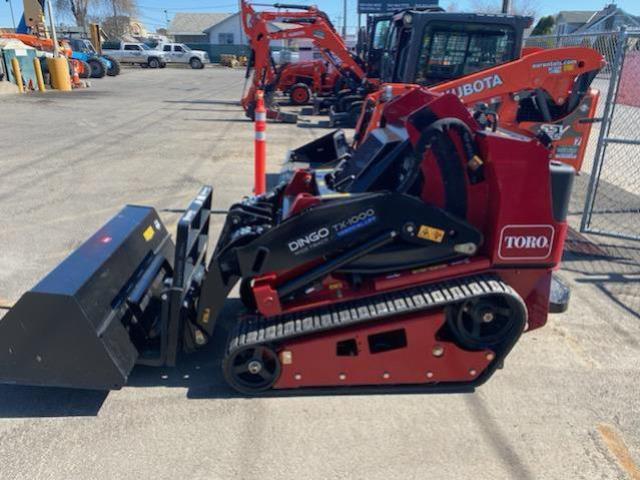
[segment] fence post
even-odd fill
[[[621,71],[624,63],[624,55],[627,43],[627,34],[626,29],[623,25],[618,32],[616,50],[614,60],[614,64],[611,69],[611,76],[597,145],[584,207],[580,227],[580,232],[586,232],[591,222],[594,205],[599,181],[603,165],[606,141],[609,135],[612,121],[612,114],[617,93]]]
[[[256,105],[254,113],[255,144],[254,165],[254,195],[261,195],[265,193],[266,189],[266,109],[264,103],[264,91],[258,90],[256,94]]]

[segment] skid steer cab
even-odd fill
[[[232,288],[239,283],[244,310],[232,322],[221,365],[228,383],[243,394],[295,392],[469,391],[484,382],[501,366],[523,332],[544,326],[548,315],[553,271],[560,262],[566,230],[566,216],[574,173],[570,166],[549,162],[549,150],[535,138],[482,129],[455,95],[431,94],[422,105],[401,116],[386,111],[387,125],[371,133],[366,141],[367,163],[355,171],[301,169],[265,195],[246,198],[230,208],[213,253],[207,254],[212,188],[204,187],[180,220],[174,244],[153,208],[128,205],[23,297],[0,323],[0,382],[99,389],[122,388],[135,364],[169,365],[221,334],[215,323]]]

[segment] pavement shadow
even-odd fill
[[[247,118],[240,119],[234,118],[230,119],[218,118],[212,118],[208,119],[204,118],[184,118],[181,120],[186,121],[208,122],[231,123],[245,123],[252,122]]]
[[[42,387],[34,387],[10,385],[0,385],[0,418],[23,418],[96,416],[108,395],[108,391],[99,391]]]
[[[320,121],[312,122],[311,121],[299,122],[297,123],[298,128],[333,128],[329,120],[318,120]]]
[[[217,100],[213,99],[211,100],[164,100],[163,103],[182,104],[194,104],[217,105],[225,105],[240,106],[240,101],[238,100],[232,101],[234,100]]]
[[[578,283],[593,285],[612,300],[616,304],[635,317],[640,320],[640,242],[616,240],[595,235],[584,235],[570,229],[568,237],[566,241],[562,269],[581,275],[574,280]]]
[[[534,475],[524,462],[521,457],[513,446],[510,440],[485,404],[484,400],[478,395],[465,396],[465,401],[475,421],[478,425],[480,431],[487,442],[494,451],[497,457],[502,459],[503,463],[510,473],[510,478],[524,480],[534,479]]]

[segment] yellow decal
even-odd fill
[[[152,226],[150,226],[143,232],[143,236],[145,240],[146,241],[148,242],[154,237],[155,233],[155,232]]]
[[[445,235],[445,231],[437,228],[424,225],[421,225],[418,233],[418,237],[422,239],[429,240],[436,243],[441,243],[443,240]]]

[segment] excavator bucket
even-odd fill
[[[128,326],[145,320],[153,309],[151,292],[163,270],[170,270],[174,248],[170,237],[153,208],[136,206],[127,206],[20,299],[0,322],[0,383],[97,389],[117,389],[125,384],[129,374],[141,353],[135,343],[136,339]]]

